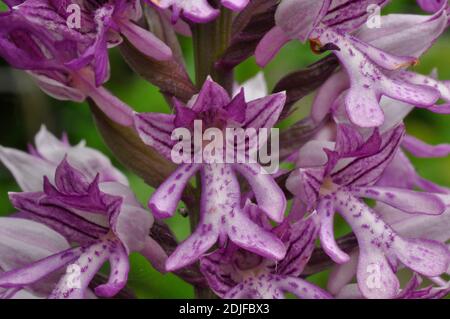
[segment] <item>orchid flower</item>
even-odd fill
[[[220,12],[219,10],[212,7],[207,0],[145,0],[149,3],[163,9],[171,9],[172,13],[172,20],[174,23],[182,16],[196,23],[206,23],[217,18]],[[235,11],[239,11],[246,7],[250,0],[221,0],[221,4],[228,9]]]
[[[149,32],[141,28],[134,23],[141,15],[139,1],[128,1],[124,0],[108,1],[101,6],[83,1],[78,2],[82,15],[79,29],[67,26],[71,15],[66,10],[70,2],[27,0],[15,6],[7,13],[0,16],[0,55],[14,67],[29,71],[43,91],[58,99],[82,102],[88,97],[92,98],[101,109],[117,123],[127,126],[132,124],[131,109],[101,86],[109,77],[108,46],[116,46],[121,40],[119,33],[125,35],[132,44],[153,58],[165,60],[171,58],[171,51],[166,45]]]
[[[283,260],[275,262],[241,249],[232,244],[205,257],[201,257],[201,268],[214,292],[222,298],[283,299],[285,292],[290,292],[303,299],[327,299],[332,297],[327,292],[298,277],[309,260],[318,234],[318,228],[317,217],[292,223],[286,222],[273,231],[286,245],[288,252]],[[270,229],[270,225],[258,215],[258,207],[248,202],[245,208],[247,213],[253,220]]]
[[[284,245],[276,236],[264,230],[246,216],[241,206],[241,197],[238,174],[246,179],[254,192],[259,209],[276,222],[282,222],[286,205],[286,200],[282,191],[270,175],[261,173],[263,169],[256,163],[226,163],[223,158],[213,158],[205,163],[184,163],[158,188],[149,201],[149,206],[156,218],[167,218],[173,216],[186,186],[193,175],[200,171],[202,188],[201,195],[200,222],[194,233],[176,249],[174,253],[167,259],[166,270],[172,271],[193,263],[204,254],[218,241],[223,246],[228,238],[238,246],[271,259],[281,260],[286,252]],[[171,137],[174,129],[182,127],[192,131],[195,120],[201,120],[205,128],[217,127],[224,132],[228,128],[236,127],[257,129],[262,128],[272,128],[279,116],[285,101],[285,93],[279,93],[249,102],[245,102],[245,94],[243,90],[232,100],[224,89],[209,78],[207,79],[200,92],[187,106],[176,101],[176,115],[147,113],[135,115],[135,126],[142,140],[171,161],[172,149],[176,143]],[[221,139],[218,145],[225,143]]]
[[[448,227],[450,224],[450,217],[449,200],[448,195],[444,196],[440,195],[447,207],[444,213],[440,215],[416,215],[406,214],[399,210],[382,203],[377,204],[375,210],[382,218],[387,223],[398,233],[402,236],[410,238],[419,237],[444,243],[450,239],[450,234]],[[356,274],[357,270],[356,263],[359,253],[355,251],[350,254],[350,261],[344,264],[335,266],[331,273],[327,289],[340,298],[362,298],[361,293],[357,287],[349,283]],[[420,289],[419,286],[422,280],[419,274],[413,273],[412,279],[408,285],[399,292],[396,298],[441,298],[449,293],[450,283],[445,281],[438,277],[428,278],[439,285]]]
[[[109,281],[95,289],[97,296],[113,296],[125,286],[129,269],[128,255],[132,252],[139,252],[148,258],[160,270],[166,258],[164,251],[148,234],[154,220],[152,216],[142,208],[127,185],[122,183],[124,177],[113,168],[104,156],[82,145],[71,147],[66,140],[60,141],[43,129],[36,137],[36,147],[31,154],[5,148],[1,148],[1,159],[11,171],[25,192],[19,193],[10,193],[10,199],[18,212],[12,217],[1,217],[0,225],[4,225],[2,238],[14,233],[16,236],[5,242],[5,251],[18,251],[18,255],[26,256],[30,254],[28,246],[31,235],[28,228],[36,227],[35,231],[42,233],[42,243],[36,242],[35,250],[49,253],[41,259],[32,257],[29,264],[21,263],[14,267],[1,267],[5,271],[0,274],[0,287],[11,289],[15,291],[27,287],[40,286],[43,279],[65,267],[80,271],[75,275],[70,271],[60,278],[49,297],[54,298],[84,298],[89,293],[88,286],[93,277],[108,259],[112,265]],[[49,243],[44,237],[58,237],[53,246],[48,247]],[[35,169],[37,162],[42,164],[42,170]],[[26,174],[32,170],[36,170],[34,174]],[[29,177],[29,181],[24,180],[25,175]],[[62,162],[56,162],[63,156]]]
[[[358,287],[363,295],[368,298],[394,298],[399,292],[399,282],[395,274],[397,268],[400,263],[420,274],[430,277],[437,277],[448,270],[448,248],[440,242],[418,238],[403,238],[371,208],[360,199],[369,198],[389,205],[410,214],[441,215],[445,210],[445,204],[437,194],[413,191],[391,187],[382,187],[374,185],[379,179],[384,170],[391,161],[398,149],[404,134],[404,126],[399,126],[380,136],[377,131],[365,142],[356,130],[343,126],[339,129],[336,145],[328,143],[326,150],[316,146],[315,152],[306,156],[313,146],[307,144],[300,152],[298,167],[289,178],[287,184],[288,189],[306,203],[308,208],[316,210],[321,219],[320,236],[323,249],[335,262],[341,264],[349,262],[350,257],[337,246],[333,233],[333,218],[336,210],[348,223],[357,237],[359,246],[359,256],[357,270]],[[379,279],[375,282],[371,272],[378,270]]]
[[[305,41],[309,39],[318,50],[329,49],[338,57],[348,76],[334,75],[333,80],[340,83],[322,87],[322,92],[327,96],[326,102],[322,99],[317,101],[316,107],[325,108],[332,106],[327,104],[329,95],[334,95],[344,89],[349,88],[342,99],[350,119],[354,123],[363,127],[373,127],[380,126],[384,119],[379,103],[382,96],[409,103],[419,107],[432,107],[441,96],[440,90],[423,78],[407,72],[401,72],[404,68],[415,64],[420,56],[445,29],[448,18],[445,5],[435,16],[423,18],[397,15],[381,20],[381,28],[361,27],[367,20],[367,6],[375,4],[382,7],[388,1],[349,1],[343,4],[330,1],[283,1],[277,11],[277,26],[264,37],[255,53],[260,65],[265,65],[282,46],[290,39]],[[418,41],[415,36],[403,37],[413,30],[423,37],[424,41]],[[367,29],[360,34],[352,35],[349,32],[356,31],[359,27]],[[404,40],[413,43],[408,48]],[[301,25],[294,23],[294,21],[304,21]],[[404,34],[398,32],[403,30]]]
[[[445,26],[445,14],[441,11],[432,17],[394,14],[381,17],[381,28],[370,28],[364,25],[357,32],[355,36],[358,40],[382,50],[387,53],[402,56],[409,56],[418,58],[427,50],[443,31]],[[350,80],[348,75],[344,71],[340,71],[331,76],[318,92],[313,104],[312,117],[317,121],[321,121],[330,110],[335,113],[337,109],[346,109],[351,121],[362,126],[372,126],[367,124],[362,125],[361,120],[356,120],[357,115],[351,116],[348,100],[348,89],[355,86],[356,79]],[[439,97],[445,101],[450,103],[450,87],[447,81],[439,81],[431,76],[425,76],[401,69],[387,73],[383,70],[383,74],[388,74],[391,79],[398,83],[405,83],[415,85],[427,90],[431,88],[438,92]],[[423,106],[434,113],[448,113],[448,105],[425,105],[411,99],[397,99],[415,106]],[[382,108],[388,95],[381,98],[378,123],[382,123],[383,115],[391,111]]]
[[[436,185],[418,176],[409,160],[404,153],[399,151],[391,162],[384,171],[381,177],[376,184],[378,186],[413,190],[418,188],[430,192],[435,192],[444,204],[446,208],[443,214],[437,215],[419,215],[409,214],[381,202],[377,203],[374,209],[381,217],[383,221],[387,223],[400,235],[409,238],[421,238],[446,243],[450,238],[449,226],[450,224],[450,200],[447,189]],[[331,273],[328,285],[328,290],[332,293],[340,297],[349,296],[350,293],[357,297],[361,293],[354,287],[349,285],[350,280],[356,275],[358,253],[355,249],[350,255],[350,261],[344,264],[335,266]],[[446,295],[446,289],[447,283],[435,288],[430,286],[427,290],[434,291],[436,297],[442,294]],[[415,290],[417,283],[421,281],[418,274],[414,273],[411,283],[410,293]],[[405,288],[397,297],[405,295]],[[437,277],[429,278],[434,281],[440,281]],[[423,293],[422,297],[426,298],[431,295]],[[409,295],[419,297],[418,293]]]
[[[0,218],[0,233],[1,241],[0,248],[1,252],[0,265],[0,274],[12,270],[21,268],[62,251],[70,248],[69,244],[63,236],[45,225],[29,220],[12,217],[10,218]],[[37,284],[25,287],[20,287],[0,288],[0,299],[38,299],[47,298],[56,284],[58,279],[56,276],[63,274],[55,273],[55,275],[43,279]]]

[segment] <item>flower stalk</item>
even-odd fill
[[[204,24],[198,24],[194,25],[193,30],[194,56],[195,60],[196,80],[197,87],[200,88],[208,76],[210,76],[230,93],[233,85],[233,74],[232,70],[226,70],[216,67],[216,63],[228,47],[231,39],[232,11],[231,11],[223,7],[217,20]]]

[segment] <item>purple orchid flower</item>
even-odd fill
[[[349,262],[350,256],[341,250],[336,244],[333,233],[333,218],[336,210],[348,223],[357,237],[359,245],[359,257],[357,263],[357,272],[358,286],[362,294],[368,298],[393,298],[399,294],[399,282],[395,274],[400,263],[416,272],[429,277],[436,277],[447,271],[449,263],[448,248],[441,243],[432,240],[402,237],[371,208],[360,199],[369,198],[396,208],[408,214],[441,215],[447,207],[438,194],[419,192],[393,187],[384,187],[375,185],[385,169],[395,156],[404,134],[404,126],[399,126],[380,136],[377,130],[365,143],[357,131],[341,125],[335,144],[311,142],[302,149],[299,158],[299,166],[289,178],[287,184],[288,189],[307,205],[308,210],[315,209],[321,219],[320,236],[323,249],[337,263],[341,264]],[[380,277],[374,284],[372,272],[376,270]],[[320,145],[333,149],[321,149]],[[312,149],[316,152],[307,155]]]
[[[431,107],[438,101],[441,92],[433,86],[425,84],[423,80],[398,71],[416,63],[418,58],[445,29],[448,18],[445,6],[432,17],[414,19],[409,16],[397,16],[395,22],[386,25],[387,20],[381,20],[380,28],[362,27],[368,18],[367,9],[369,5],[383,6],[388,1],[348,1],[344,3],[337,1],[283,1],[277,11],[277,26],[264,37],[256,51],[257,62],[264,66],[288,40],[295,39],[302,41],[310,40],[318,50],[331,49],[344,67],[348,76],[340,75],[333,76],[334,83],[340,81],[339,85],[332,85],[331,80],[321,90],[328,96],[349,88],[342,99],[350,119],[354,123],[363,127],[376,127],[383,123],[384,117],[379,104],[380,98],[384,96],[409,103],[419,107]],[[425,42],[411,42],[415,37],[404,37],[413,30],[423,33]],[[316,104],[320,109],[332,106],[324,104],[322,95]],[[360,27],[368,30],[362,34],[350,35]],[[405,39],[413,44],[409,48],[403,47]],[[293,21],[304,21],[300,26]],[[396,52],[408,50],[413,52]],[[320,111],[321,116],[327,113]],[[399,33],[403,28],[404,34]]]
[[[384,171],[381,177],[376,184],[377,186],[412,190],[419,189],[430,192],[435,192],[438,197],[445,203],[446,208],[443,214],[439,215],[431,215],[409,214],[381,202],[377,203],[374,209],[381,219],[392,227],[399,235],[409,238],[422,238],[429,240],[445,243],[450,239],[449,227],[450,223],[450,205],[449,190],[443,187],[434,184],[424,179],[418,175],[411,163],[404,153],[399,151]],[[350,255],[350,261],[346,263],[335,266],[331,273],[328,284],[328,290],[335,295],[340,297],[349,296],[359,297],[362,294],[356,288],[349,284],[350,280],[357,274],[357,265],[358,253],[355,249]],[[410,294],[413,296],[425,298],[432,297],[435,292],[435,297],[445,294],[449,283],[437,277],[430,278],[431,280],[438,283],[438,287],[428,287],[430,294]],[[419,281],[420,277],[416,272],[411,283]],[[397,297],[405,295],[406,286]],[[415,289],[413,284],[411,292]],[[448,274],[450,270],[446,270]]]
[[[181,198],[184,189],[194,173],[201,172],[202,194],[200,212],[200,222],[194,233],[176,249],[166,262],[166,270],[172,271],[193,263],[218,241],[223,246],[228,238],[238,246],[271,259],[281,260],[286,252],[284,245],[276,236],[266,231],[249,219],[241,208],[241,195],[237,174],[242,175],[248,182],[254,193],[260,210],[276,222],[282,222],[286,205],[286,200],[282,191],[270,175],[261,173],[261,166],[256,163],[228,163],[222,158],[204,163],[184,163],[158,188],[149,201],[149,206],[156,218],[167,218],[173,215]],[[246,103],[243,89],[233,100],[222,87],[208,78],[197,96],[186,106],[176,101],[176,115],[147,113],[135,115],[135,126],[142,140],[171,161],[172,150],[176,143],[171,137],[174,130],[181,127],[191,130],[195,120],[201,120],[205,128],[216,128],[224,132],[228,128],[271,128],[277,120],[285,102],[285,93],[279,93]]]
[[[445,212],[440,215],[418,215],[406,214],[402,211],[382,203],[377,203],[374,209],[381,217],[383,221],[387,223],[400,235],[407,238],[425,238],[423,239],[445,243],[450,239],[450,233],[448,229],[450,222],[450,211],[449,207],[450,201],[448,195],[438,195],[444,202],[446,206]],[[330,275],[327,290],[340,298],[348,297],[359,298],[361,295],[361,291],[349,283],[356,274],[357,270],[358,251],[352,251],[349,262],[335,266]],[[448,294],[449,283],[438,277],[428,278],[437,283],[437,286],[431,286],[426,289],[429,293],[433,292],[437,295],[422,294],[420,298],[436,298],[442,294]],[[397,179],[392,179],[391,186],[400,187]],[[409,285],[399,292],[396,298],[403,296]],[[420,281],[420,274],[414,273],[413,278],[415,282]],[[411,293],[415,290],[416,284],[409,289]],[[420,294],[412,294],[413,298],[419,298]],[[449,268],[446,273],[450,272]],[[378,181],[377,185],[381,184]]]
[[[9,271],[21,268],[62,251],[70,248],[69,244],[63,236],[45,225],[29,220],[12,217],[10,218],[0,218],[0,236],[1,240],[0,247],[1,254],[0,263],[0,274]],[[41,299],[46,298],[50,295],[52,290],[62,273],[55,273],[54,275],[44,278],[37,284],[25,287],[20,287],[0,288],[0,299]],[[94,295],[88,291],[86,297],[94,297]]]
[[[317,1],[309,0],[284,0],[279,5],[275,16],[276,26],[264,36],[256,51],[256,58],[259,65],[265,66],[286,43],[291,40],[296,39],[303,42],[314,38],[315,29],[319,27],[326,27],[344,33],[356,30],[367,21],[369,14],[367,8],[371,5],[376,5],[381,7],[387,4],[389,0],[369,0],[357,1],[323,0]]]
[[[302,279],[298,278],[311,256],[318,233],[318,226],[317,217],[292,223],[286,222],[273,231],[286,244],[287,254],[283,260],[275,262],[241,249],[232,244],[205,257],[201,257],[201,269],[215,293],[223,298],[282,299],[287,291],[303,299],[327,299],[332,297],[327,292]],[[245,209],[248,215],[262,226],[270,231],[271,225],[259,214],[257,206],[247,202]]]
[[[445,16],[442,11],[432,17],[428,17],[413,15],[401,15],[395,14],[381,17],[381,28],[375,29],[364,26],[359,29],[355,35],[359,40],[390,54],[419,58],[442,33],[445,28]],[[358,114],[353,112],[347,96],[360,82],[354,80],[342,70],[330,77],[328,81],[320,88],[313,104],[312,113],[312,118],[319,122],[331,111],[335,113],[341,109],[345,109],[353,123],[363,126],[374,126],[366,121],[370,117],[358,118]],[[450,102],[450,87],[447,81],[439,81],[431,76],[426,76],[400,69],[396,71],[384,72],[379,74],[388,75],[393,82],[414,85],[426,90],[435,90],[439,97],[445,101]],[[413,99],[401,99],[396,97],[395,99],[408,103],[415,106],[424,107],[433,112],[440,113],[448,113],[448,105],[425,105]],[[377,101],[380,106],[377,110],[378,115],[373,118],[376,123],[382,124],[386,113],[391,111],[383,107],[387,98],[378,96]]]
[[[109,77],[108,48],[121,42],[120,34],[125,35],[132,44],[153,58],[163,60],[171,58],[171,50],[161,41],[149,32],[134,24],[141,14],[139,1],[118,0],[105,2],[102,6],[85,1],[76,1],[82,13],[79,29],[67,25],[71,14],[66,11],[69,2],[42,0],[27,0],[13,7],[9,13],[0,16],[0,55],[14,67],[29,71],[43,91],[58,99],[82,102],[88,97],[92,98],[101,109],[117,123],[127,126],[132,125],[132,110],[124,103],[111,94],[101,86]]]
[[[220,10],[214,8],[209,4],[207,0],[146,0],[147,2],[156,6],[162,9],[171,9],[172,13],[172,21],[173,23],[177,22],[180,16],[182,16],[196,23],[205,23],[215,19],[220,14]],[[225,7],[234,11],[239,11],[245,8],[249,2],[249,0],[221,0],[221,4]]]
[[[449,156],[450,152],[450,144],[429,145],[411,136],[406,135],[401,143],[402,149],[399,149],[376,183],[377,187],[383,187],[412,190],[420,190],[434,193],[442,199],[447,207],[444,213],[440,215],[418,215],[406,214],[400,210],[379,202],[375,206],[376,213],[400,235],[409,238],[423,238],[444,243],[450,239],[448,228],[450,217],[448,206],[449,202],[448,197],[450,190],[427,180],[419,175],[405,153],[405,150],[414,156],[428,158]],[[358,287],[349,283],[357,272],[358,251],[354,250],[350,255],[350,260],[346,263],[335,266],[330,275],[327,289],[339,298],[363,298]],[[386,120],[380,130],[386,131],[402,123],[404,119],[411,111],[413,107],[404,103],[391,100],[381,104],[386,115]],[[437,298],[448,293],[447,289],[448,283],[444,281],[436,287],[431,286],[425,289],[415,290],[413,283],[419,282],[420,276],[415,273],[413,278],[418,280],[411,280],[411,284],[404,288],[396,298]],[[409,289],[410,293],[406,294],[406,289],[410,286],[414,288]],[[430,279],[434,281],[443,281],[435,277]]]
[[[0,222],[5,228],[0,227],[1,235],[7,237],[12,233],[17,234],[5,243],[3,256],[8,257],[7,252],[18,251],[21,255],[28,256],[30,248],[19,240],[23,236],[24,240],[30,240],[29,228],[39,224],[35,231],[42,233],[42,245],[36,241],[34,249],[49,253],[41,259],[33,258],[29,264],[15,262],[16,267],[1,267],[4,272],[0,274],[0,287],[5,288],[12,292],[44,285],[49,275],[59,274],[59,280],[55,280],[50,298],[86,298],[89,294],[88,285],[103,263],[109,260],[111,265],[111,273],[107,283],[96,288],[95,293],[99,296],[113,296],[125,286],[129,269],[128,255],[132,252],[139,252],[150,260],[157,269],[161,269],[167,257],[162,249],[148,234],[154,220],[152,216],[142,208],[132,192],[122,181],[124,177],[116,173],[104,156],[94,152],[83,154],[84,145],[70,147],[66,140],[59,141],[43,129],[36,138],[37,149],[30,154],[3,148],[1,150],[1,159],[12,172],[25,192],[21,193],[10,193],[10,200],[18,211],[13,217],[1,217]],[[23,177],[32,169],[36,170],[36,163],[44,164],[43,169],[28,177],[35,180],[24,182]],[[65,238],[55,242],[51,252],[47,247],[49,243],[44,236]],[[79,270],[76,277],[72,272],[61,274],[60,270],[67,266],[71,269]],[[60,163],[54,164],[64,151],[67,153]],[[36,184],[40,177],[41,185]]]

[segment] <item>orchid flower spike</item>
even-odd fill
[[[167,261],[166,270],[172,271],[193,263],[208,251],[218,240],[222,246],[226,244],[228,238],[238,246],[270,259],[279,260],[284,257],[286,250],[282,242],[274,235],[264,230],[249,219],[243,211],[238,175],[245,178],[253,191],[260,211],[276,222],[282,222],[286,205],[285,196],[270,174],[265,174],[259,163],[248,161],[239,162],[233,157],[229,163],[225,158],[228,149],[222,152],[225,143],[234,147],[234,138],[231,143],[224,142],[222,136],[211,140],[217,154],[208,154],[200,147],[200,151],[207,155],[203,161],[196,161],[199,150],[190,150],[191,140],[187,141],[189,151],[187,160],[155,191],[148,204],[156,218],[167,218],[173,216],[187,183],[197,172],[201,172],[201,194],[200,221],[194,233],[176,249]],[[276,123],[285,102],[285,93],[278,93],[246,103],[244,90],[232,99],[222,87],[208,77],[199,94],[186,105],[176,101],[176,114],[167,114],[145,113],[135,115],[135,126],[142,140],[171,161],[173,157],[173,150],[177,143],[171,136],[177,134],[175,130],[180,128],[191,138],[190,132],[204,134],[212,129],[220,135],[227,135],[226,131],[231,128],[252,129],[270,128]],[[196,123],[201,123],[202,127],[196,129]]]

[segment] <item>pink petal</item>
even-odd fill
[[[160,218],[167,218],[173,216],[182,196],[184,190],[188,182],[201,167],[199,164],[184,164],[179,166],[175,172],[162,184],[158,188],[152,196],[148,204],[154,215]]]

